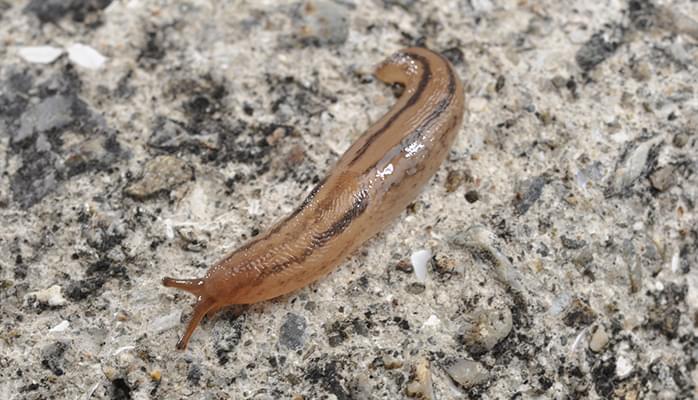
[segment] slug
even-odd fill
[[[180,350],[185,349],[192,334],[205,315],[210,315],[229,305],[257,303],[283,295],[303,287],[327,274],[356,249],[398,216],[418,195],[421,189],[443,162],[460,128],[464,112],[464,96],[462,84],[446,58],[426,48],[407,48],[396,53],[377,66],[375,76],[385,83],[404,85],[404,90],[394,106],[351,145],[324,179],[319,182],[295,211],[265,232],[231,253],[211,267],[202,279],[176,279],[167,277],[162,280],[163,286],[178,288],[194,294],[197,298],[192,318],[177,345]]]

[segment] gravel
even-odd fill
[[[470,1],[451,2],[314,0],[219,2],[72,0],[0,0],[0,349],[0,399],[11,399],[320,398],[570,398],[693,398],[698,396],[698,273],[698,105],[695,98],[698,85],[698,3],[689,0],[593,2],[528,1],[524,2]],[[161,287],[162,276],[199,277],[214,263],[291,212],[358,136],[390,108],[397,89],[383,85],[370,74],[375,65],[401,47],[425,45],[446,55],[465,84],[468,114],[445,163],[409,209],[326,277],[296,292],[261,304],[226,309],[204,319],[184,353],[173,348],[192,312],[193,296]],[[417,249],[430,249],[424,269],[410,258]]]

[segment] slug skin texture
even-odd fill
[[[202,279],[163,278],[163,285],[188,291],[198,297],[194,312],[184,334],[177,344],[177,349],[185,349],[193,332],[205,315],[210,315],[227,306],[237,304],[250,304],[278,297],[303,287],[329,273],[350,254],[394,219],[414,200],[445,159],[461,125],[464,113],[464,96],[462,83],[447,60],[442,56],[425,48],[406,48],[391,56],[377,67],[375,74],[382,82],[404,85],[404,92],[389,112],[367,130],[342,156],[332,170],[317,185],[296,210],[265,232],[231,253],[211,267]]]

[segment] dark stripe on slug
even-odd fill
[[[325,183],[327,177],[323,177],[316,185],[302,202],[291,214],[280,220],[272,230],[264,234],[249,241],[237,249],[237,252],[246,250],[273,235],[278,233],[285,225],[285,223],[296,216],[310,204]],[[218,263],[221,263],[228,261],[236,253],[232,253]]]
[[[407,103],[397,112],[378,130],[374,134],[370,136],[358,151],[354,158],[350,161],[350,165],[354,164],[366,151],[374,141],[378,139],[384,132],[388,130],[391,126],[400,116],[417,102],[426,88],[432,75],[430,65],[427,59],[420,55],[408,53],[404,53],[409,57],[420,62],[424,71],[422,76],[414,93],[409,99]]]
[[[289,256],[287,260],[270,266],[262,271],[257,278],[257,281],[261,281],[268,276],[282,271],[291,265],[303,263],[308,258],[318,249],[323,247],[335,237],[343,232],[351,225],[352,221],[363,213],[367,208],[369,203],[368,198],[368,192],[363,188],[354,200],[350,209],[346,212],[338,219],[326,230],[320,233],[312,235],[312,239],[303,250],[302,254],[298,255],[294,254]]]
[[[456,83],[455,76],[453,71],[448,64],[447,67],[449,73],[448,96],[440,101],[429,116],[418,126],[412,130],[412,131],[402,143],[412,143],[418,140],[422,133],[430,128],[433,123],[446,111],[453,101],[455,97]],[[376,168],[376,163],[367,168],[362,172],[365,174],[372,169]],[[445,129],[449,130],[453,128],[453,122]],[[407,147],[401,143],[400,146]]]
[[[353,220],[364,212],[368,205],[368,193],[366,189],[362,189],[354,200],[350,209],[346,212],[337,220],[332,224],[330,228],[320,234],[314,235],[314,239],[323,245],[332,238],[340,234],[350,225]]]

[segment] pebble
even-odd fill
[[[656,155],[657,149],[660,144],[661,138],[657,138],[644,141],[631,150],[627,154],[617,167],[609,191],[612,194],[618,194],[629,188],[642,176],[646,169],[648,162]]]
[[[402,360],[396,358],[391,355],[383,355],[382,360],[384,368],[388,370],[400,368],[404,365],[403,364]]]
[[[414,379],[408,383],[406,389],[406,394],[410,397],[416,397],[425,400],[433,400],[434,396],[430,365],[428,359],[421,357],[416,363],[414,367]]]
[[[165,155],[149,160],[145,166],[141,178],[127,186],[125,190],[126,194],[137,199],[142,200],[172,189],[190,180],[194,177],[192,168],[184,161],[174,156]]]
[[[440,253],[435,255],[433,259],[434,261],[433,266],[436,271],[442,274],[446,274],[455,272],[457,264],[455,259],[448,256],[443,253]]]
[[[279,344],[292,350],[297,350],[302,348],[305,342],[306,336],[306,329],[307,323],[305,317],[291,313],[287,313],[285,322],[284,322],[280,329]]]
[[[651,174],[649,178],[651,183],[654,188],[661,192],[663,192],[667,190],[673,186],[675,181],[675,166],[667,165],[662,167],[655,169]]]
[[[426,327],[431,328],[439,326],[441,324],[441,320],[435,315],[431,314],[428,319],[424,321],[423,326]]]
[[[413,268],[409,261],[405,260],[399,260],[395,266],[396,269],[402,272],[408,273],[413,272]]]
[[[680,264],[681,266],[680,252],[676,251],[672,256],[671,261],[671,270],[674,274],[679,272]]]
[[[608,24],[604,26],[603,30],[595,32],[579,49],[575,55],[575,59],[580,68],[585,71],[589,71],[609,57],[616,51],[622,42],[624,34],[624,29],[618,24]]]
[[[479,355],[487,352],[509,335],[513,327],[513,323],[511,311],[505,306],[499,309],[480,309],[471,314],[469,323],[463,330],[461,339],[466,349],[470,354]]]
[[[586,246],[586,241],[585,241],[581,239],[576,239],[570,238],[564,235],[560,236],[561,244],[562,244],[564,248],[571,249],[573,250],[580,249],[585,246]]]
[[[597,353],[601,351],[605,347],[609,340],[609,337],[603,325],[599,325],[596,330],[592,335],[589,343],[589,347],[592,351]]]
[[[61,376],[65,373],[63,368],[64,361],[64,355],[69,346],[68,344],[61,342],[55,342],[45,346],[40,350],[41,358],[41,365],[52,372],[55,376]]]
[[[582,328],[586,327],[593,322],[596,317],[595,313],[587,303],[579,298],[574,298],[567,307],[562,318],[564,323],[568,326],[573,327]]]
[[[474,256],[478,256],[482,252],[488,253],[493,261],[498,279],[515,291],[522,292],[522,287],[521,282],[524,280],[520,273],[517,271],[507,257],[498,249],[496,236],[492,232],[482,225],[472,225],[464,232],[460,232],[453,237],[451,241],[454,245],[468,248]]]
[[[158,382],[162,379],[162,372],[158,369],[151,371],[149,375],[150,375],[150,377],[153,381]]]
[[[445,186],[446,192],[450,193],[456,191],[460,187],[464,180],[465,175],[464,175],[463,171],[457,170],[450,170],[448,173]]]
[[[619,356],[616,360],[615,368],[616,376],[620,379],[627,378],[631,374],[633,370],[633,366],[631,360],[624,356]]]
[[[414,269],[415,276],[418,282],[425,283],[427,278],[427,264],[431,259],[432,255],[431,251],[426,249],[421,249],[423,250],[418,250],[412,253],[410,258],[412,265]]]
[[[331,1],[323,0],[309,0],[302,3],[297,23],[298,27],[297,31],[300,41],[305,44],[310,44],[320,46],[335,46],[343,44],[347,40],[349,33],[349,22],[348,9],[342,5]]]
[[[195,252],[200,252],[206,249],[209,237],[208,234],[196,226],[190,225],[183,225],[175,227],[175,230],[182,241],[182,248],[188,251]]]
[[[58,285],[54,285],[49,288],[34,292],[28,293],[27,297],[32,298],[39,303],[48,305],[54,307],[62,306],[66,304],[67,300],[63,297],[62,292],[62,287]]]
[[[603,179],[604,174],[603,165],[598,161],[594,161],[596,162],[591,162],[586,166],[578,170],[575,175],[575,181],[580,189],[586,189],[589,183],[595,183]]]
[[[187,379],[192,385],[197,386],[199,385],[201,378],[202,374],[202,370],[199,364],[195,363],[191,363],[189,369],[187,373]]]
[[[49,64],[56,60],[63,53],[63,49],[51,46],[28,46],[18,48],[18,53],[21,58],[30,63]]]
[[[683,148],[688,142],[689,137],[686,133],[682,132],[681,133],[677,133],[673,138],[672,143],[675,147],[679,148]]]
[[[425,284],[418,282],[413,282],[409,284],[408,284],[406,288],[406,290],[408,293],[416,295],[424,292],[426,288]]]
[[[461,386],[466,389],[484,383],[489,377],[489,373],[481,363],[476,361],[465,359],[459,359],[454,362],[446,366],[445,369],[452,380]]]
[[[470,190],[466,192],[465,197],[466,201],[467,201],[472,204],[473,203],[479,200],[479,193],[475,190]]]
[[[518,183],[516,197],[514,201],[514,206],[517,214],[524,215],[538,200],[542,194],[543,189],[547,182],[547,178],[543,176],[538,176]]]
[[[49,330],[49,332],[54,333],[63,332],[68,329],[70,325],[69,321],[65,320],[62,320],[61,322]]]
[[[471,112],[477,112],[482,111],[488,106],[488,102],[485,98],[479,97],[473,97],[469,102],[469,108]]]
[[[94,69],[92,70],[100,69],[105,63],[107,59],[95,49],[87,45],[76,43],[66,47],[70,61],[79,66],[88,69]]]

